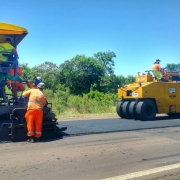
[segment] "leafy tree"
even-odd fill
[[[60,65],[60,83],[65,84],[67,88],[68,86],[70,89],[71,93],[76,94],[80,94],[87,93],[90,91],[91,85],[95,84],[99,84],[100,78],[100,77],[104,75],[105,69],[105,67],[103,66],[97,61],[93,58],[91,57],[87,57],[84,55],[77,55],[77,56],[73,58],[70,60],[65,61],[64,63]]]
[[[112,79],[111,77],[111,85],[108,92],[115,93],[117,93],[118,87],[119,85],[121,87],[128,83],[128,84],[134,82],[134,80],[131,81],[126,79],[129,79],[124,77],[125,76],[120,75],[116,76],[115,74]]]
[[[90,92],[90,90],[97,91],[105,93],[116,93],[118,85],[123,86],[123,85],[131,83],[135,81],[135,77],[129,75],[126,79],[124,76],[116,76],[113,71],[114,63],[113,57],[117,57],[114,52],[98,52],[92,57],[87,57],[84,55],[78,55],[70,60],[66,60],[65,62],[58,66],[56,64],[47,61],[41,64],[30,69],[26,63],[21,64],[23,71],[23,79],[27,79],[33,81],[38,76],[42,77],[43,81],[46,85],[46,89],[51,89],[53,92],[62,91],[66,91],[65,89],[69,88],[70,94],[80,95],[85,94]],[[62,86],[64,89],[62,90]]]
[[[100,84],[99,88],[90,88],[93,90],[97,90],[104,93],[115,93],[117,92],[118,82],[117,84],[117,79],[115,75],[111,75],[107,76],[108,75],[101,77]]]
[[[128,84],[135,82],[135,77],[131,75],[128,75],[126,79],[125,77],[125,82],[123,83]]]
[[[113,52],[107,51],[109,52],[99,52],[95,54],[94,53],[94,58],[104,66],[105,70],[105,74],[108,75],[113,75],[114,73],[114,69],[113,71],[115,64],[113,58],[117,57],[115,56],[117,55]]]
[[[118,76],[116,76],[116,81],[119,87],[120,86],[121,87],[125,85],[126,83],[126,78],[124,76],[120,75]]]
[[[166,69],[169,71],[180,71],[180,63],[176,64],[172,63],[173,64],[168,64],[166,65]]]
[[[46,61],[45,63],[39,65],[32,68],[33,74],[35,75],[34,78],[38,76],[39,76],[43,79],[42,80],[45,84],[46,88],[52,89],[54,92],[56,89],[56,87],[59,83],[59,78],[60,68],[55,64],[51,62]]]
[[[22,78],[24,80],[32,81],[34,76],[32,69],[30,67],[29,68],[27,63],[23,63],[18,65],[21,66],[23,71],[21,79]]]

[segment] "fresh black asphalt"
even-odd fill
[[[63,132],[63,136],[74,136],[90,134],[106,133],[115,132],[130,131],[139,130],[150,129],[161,128],[172,127],[176,127],[180,126],[180,119],[171,119],[167,116],[160,116],[162,117],[158,117],[153,121],[142,121],[130,119],[113,118],[99,119],[81,120],[63,121],[59,121],[59,126],[62,127],[62,126],[67,127],[67,130]]]

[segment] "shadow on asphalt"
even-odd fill
[[[57,141],[64,138],[65,137],[69,136],[70,135],[64,132],[61,132],[56,134],[52,137],[43,137],[40,142],[37,143],[39,143],[44,142],[42,143],[47,142]]]
[[[117,118],[112,118],[115,119],[120,119],[129,120],[130,121],[131,120],[138,121],[142,122],[140,121],[144,122],[149,121],[158,121],[171,120],[180,120],[180,116],[175,117],[177,116],[173,117],[168,116],[164,115],[166,116],[156,116],[155,119],[151,120],[144,120],[144,121],[137,119],[131,119],[119,118],[121,117]],[[107,117],[106,119],[102,119],[104,120],[108,120]],[[94,120],[93,118],[92,120]]]
[[[4,129],[2,129],[1,124],[0,122],[0,144],[4,143],[17,142],[26,142],[28,138],[22,131],[21,129],[21,131],[17,131],[16,134],[18,136],[14,139],[10,139],[12,138],[8,135],[10,133],[8,127]],[[47,142],[59,140],[66,136],[68,136],[70,135],[63,131],[61,131],[55,134],[50,133],[48,132],[49,133],[44,132],[42,137],[41,138],[40,142]]]
[[[157,118],[156,116],[154,120],[145,120],[148,121],[156,121],[169,120],[175,120],[179,119],[180,121],[180,117],[176,117],[164,116],[157,116]]]

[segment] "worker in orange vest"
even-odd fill
[[[158,58],[154,63],[152,67],[152,70],[160,71],[161,70],[160,61]]]
[[[152,70],[160,73],[156,73],[157,77],[158,78],[160,78],[158,80],[162,79],[160,80],[164,81],[168,81],[169,79],[168,74],[167,76],[167,71],[161,68],[160,64],[160,60],[158,58],[154,63],[152,67]]]
[[[27,131],[28,129],[27,136],[29,137],[28,142],[33,143],[36,141],[38,141],[42,134],[42,130],[43,112],[43,108],[46,104],[47,100],[45,95],[43,92],[44,87],[44,83],[42,82],[41,82],[37,85],[37,89],[31,89],[23,93],[23,96],[27,98],[29,98],[28,104],[27,111],[25,115],[26,120],[27,124]]]

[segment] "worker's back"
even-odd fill
[[[46,103],[46,97],[44,93],[39,89],[31,89],[23,93],[24,98],[25,97],[28,97],[29,99],[28,105],[28,109],[42,109]]]

